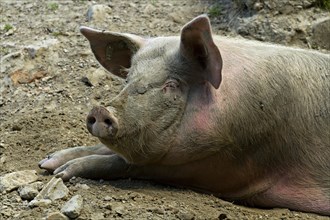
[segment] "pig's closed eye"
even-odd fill
[[[170,79],[166,81],[163,87],[163,92],[165,93],[171,91],[175,91],[179,89],[180,88],[180,84],[179,84],[178,80],[174,79]]]

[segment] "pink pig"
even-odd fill
[[[283,207],[295,210],[330,215],[330,56],[315,51],[291,48],[251,41],[212,36],[209,19],[204,14],[187,23],[182,29],[180,37],[143,38],[135,35],[94,30],[86,27],[81,27],[81,32],[90,42],[91,48],[100,64],[113,74],[126,79],[123,90],[110,102],[110,106],[93,108],[87,118],[87,127],[91,134],[99,138],[102,144],[92,147],[78,147],[60,151],[41,161],[39,166],[67,180],[74,176],[108,179],[127,178],[149,179],[168,184],[182,186],[212,193],[224,199],[251,206],[264,207]]]

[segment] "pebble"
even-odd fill
[[[105,219],[104,214],[102,213],[97,212],[99,213],[93,213],[90,218],[92,220],[96,220]]]
[[[34,199],[35,200],[45,199],[49,199],[52,201],[63,198],[67,196],[69,192],[68,188],[64,185],[63,181],[61,178],[53,177],[43,188],[40,192]]]
[[[88,10],[86,15],[86,19],[87,21],[91,21],[93,20],[97,22],[97,21],[102,22],[107,18],[107,15],[110,15],[112,11],[111,7],[108,7],[110,6],[99,4],[95,4],[97,5],[92,5]]]
[[[330,33],[330,17],[328,17],[318,20],[313,24],[312,29],[313,33],[311,38],[313,43],[320,47],[324,49],[330,50],[330,37],[329,39]]]
[[[31,59],[33,59],[47,49],[48,49],[53,46],[58,44],[60,42],[56,39],[46,39],[48,40],[43,40],[35,42],[35,44],[25,46],[24,48],[25,50],[28,54]]]
[[[37,172],[34,170],[26,170],[22,171],[19,171],[7,174],[3,175],[5,176],[0,177],[0,192],[8,192],[18,188],[19,187],[34,182],[38,180]]]
[[[152,212],[158,214],[163,215],[165,212],[166,211],[162,208],[157,207],[153,209],[152,208]]]
[[[144,9],[143,12],[145,14],[149,14],[149,15],[153,13],[156,9],[155,6],[154,6],[151,4],[147,4]]]
[[[56,211],[58,212],[53,212],[48,214],[46,218],[46,220],[68,220],[69,218],[60,212]]]
[[[7,157],[5,156],[1,156],[0,159],[0,163],[1,165],[5,163],[7,159]]]
[[[38,195],[39,191],[42,187],[43,183],[41,182],[34,182],[34,183],[23,186],[21,186],[18,190],[20,197],[25,200],[29,200],[29,201],[33,199]]]
[[[46,207],[48,206],[53,202],[49,199],[39,199],[37,200],[36,199],[32,200],[31,202],[29,202],[28,206],[32,208],[35,207]]]
[[[195,216],[193,213],[185,212],[180,211],[177,215],[177,217],[181,220],[190,220],[194,219],[194,215]]]
[[[86,190],[87,190],[91,188],[86,184],[81,184],[79,183],[75,185],[77,186],[75,187],[80,188]]]
[[[114,199],[110,196],[105,196],[104,201],[110,201]]]
[[[111,208],[111,210],[115,212],[117,215],[122,216],[126,214],[127,212],[126,208],[123,206],[119,204],[115,204],[117,205],[112,205]]]
[[[69,201],[65,203],[61,210],[61,212],[70,218],[76,218],[79,216],[83,206],[83,199],[81,195],[74,195]]]

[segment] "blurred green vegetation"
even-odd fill
[[[59,5],[56,3],[50,3],[48,6],[50,10],[54,11],[58,9]]]
[[[212,5],[209,9],[208,11],[208,15],[211,17],[215,17],[220,16],[221,12],[221,6],[218,4],[214,4],[216,5]]]
[[[5,24],[4,28],[5,32],[6,32],[13,28],[13,26],[9,24]]]
[[[320,8],[330,11],[330,0],[317,0],[317,4]]]

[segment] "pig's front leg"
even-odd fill
[[[81,177],[89,179],[112,179],[125,178],[129,177],[129,169],[131,165],[125,162],[122,158],[115,154],[110,155],[93,155],[77,158],[69,161],[55,170],[54,173],[56,176],[61,177],[65,182],[74,176],[77,177]]]
[[[168,182],[166,180],[170,179],[174,173],[172,167],[162,166],[147,165],[143,166],[133,165],[128,163],[122,158],[116,154],[110,155],[93,155],[77,158],[69,161],[55,170],[54,173],[57,177],[61,177],[65,181],[66,181],[73,177],[81,177],[89,179],[102,179],[109,180],[123,178],[128,178],[143,179],[154,180],[162,182]]]
[[[109,148],[102,144],[99,144],[95,146],[84,146],[71,148],[58,151],[48,156],[44,159],[39,162],[38,164],[40,168],[45,169],[52,174],[55,169],[56,169],[69,161],[77,158],[84,157],[90,155],[110,155],[114,153],[109,149]]]
[[[108,180],[128,178],[151,180],[167,184],[176,185],[189,186],[191,176],[191,171],[190,164],[186,165],[171,166],[157,165],[136,165],[127,163],[124,159],[116,154],[110,155],[91,155],[71,160],[66,163],[55,170],[54,173],[57,177],[61,177],[65,181],[66,181],[73,177],[81,177],[89,179],[101,179]]]

